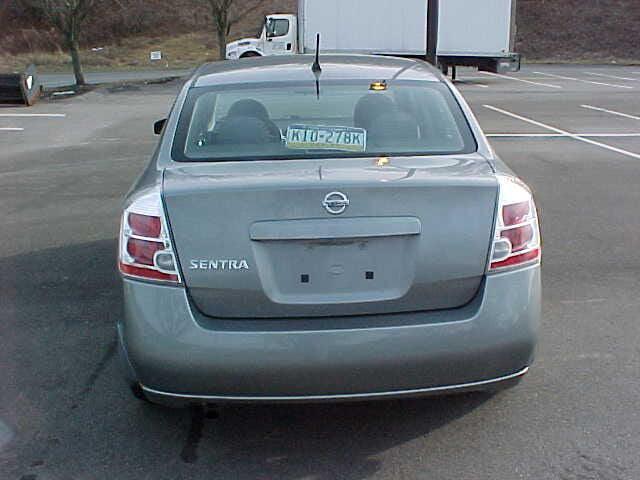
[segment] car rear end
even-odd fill
[[[537,214],[529,188],[507,172],[496,174],[496,164],[483,156],[484,140],[462,99],[441,82],[367,81],[327,83],[320,94],[305,84],[188,89],[182,111],[168,122],[171,162],[147,175],[129,198],[123,215],[120,245],[120,268],[124,276],[125,318],[119,327],[123,356],[131,382],[139,383],[148,398],[170,404],[230,401],[311,401],[379,398],[493,388],[521,377],[532,363],[540,305],[540,243]],[[267,140],[251,144],[235,127],[239,122]],[[283,133],[281,142],[269,140],[272,124]],[[349,144],[327,139],[341,133],[349,132]],[[375,116],[390,99],[395,113]],[[244,102],[247,98],[263,105],[266,111]],[[307,142],[293,136],[298,130]],[[365,131],[366,142],[356,134]],[[232,112],[242,111],[241,121]]]

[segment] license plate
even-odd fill
[[[288,148],[313,150],[317,149],[340,150],[356,152],[362,152],[366,150],[367,133],[364,129],[349,127],[315,126],[298,125],[291,125],[287,131],[286,144]]]

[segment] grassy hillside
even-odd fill
[[[188,68],[217,58],[218,50],[217,40],[208,9],[202,0],[116,0],[101,0],[94,18],[90,18],[81,39],[83,65],[86,71],[125,69]],[[21,0],[0,0],[0,71],[20,69],[33,62],[43,71],[68,71],[71,67],[70,60],[64,51],[60,37],[30,10],[19,7]],[[236,0],[243,17],[231,30],[230,39],[257,35],[267,13],[295,13],[298,0]],[[149,52],[160,49],[166,59],[160,62],[149,62]],[[243,5],[256,6],[243,12]]]
[[[217,45],[213,35],[203,32],[196,33],[185,33],[164,37],[154,37],[140,36],[127,38],[116,44],[99,47],[99,50],[84,49],[81,53],[84,71],[135,70],[154,70],[190,68],[207,61],[217,60]],[[63,72],[71,70],[71,64],[69,56],[59,48],[53,51],[29,52],[14,54],[0,54],[0,71],[7,71],[18,70],[32,63],[38,66],[41,71],[54,72]],[[150,52],[159,50],[163,52],[163,60],[151,62],[149,58]]]
[[[206,4],[196,0],[104,0],[99,2],[100,10],[90,21],[83,39],[83,59],[86,70],[186,68],[217,58],[218,47]],[[598,62],[640,62],[640,0],[517,0],[517,20],[518,26],[516,50],[524,55],[526,61]],[[66,71],[70,69],[70,63],[55,32],[50,29],[32,12],[21,7],[21,0],[2,0],[0,7],[0,71],[19,69],[30,63],[34,63],[45,71]],[[231,39],[256,35],[266,13],[296,12],[297,0],[261,0],[257,7],[248,9],[245,16],[231,31]],[[149,57],[150,50],[163,50],[165,61],[150,63]],[[237,0],[240,10],[246,5],[255,5],[257,0]]]

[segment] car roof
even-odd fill
[[[254,83],[316,81],[311,68],[314,61],[314,55],[285,55],[225,61],[206,64],[197,69],[193,76],[192,87],[202,87]],[[377,81],[405,80],[435,82],[443,82],[441,74],[433,66],[422,60],[383,56],[346,54],[321,55],[320,60],[322,71],[321,80],[354,80]]]

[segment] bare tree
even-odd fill
[[[43,17],[63,36],[64,44],[70,55],[77,85],[85,85],[86,83],[82,69],[79,50],[79,40],[83,24],[88,15],[92,10],[95,4],[95,0],[25,0],[28,5],[40,12]]]
[[[253,10],[260,2],[259,0],[251,2],[235,0],[203,0],[209,5],[217,35],[219,48],[219,59],[224,60],[226,56],[226,47],[227,41],[231,28],[245,16]]]

